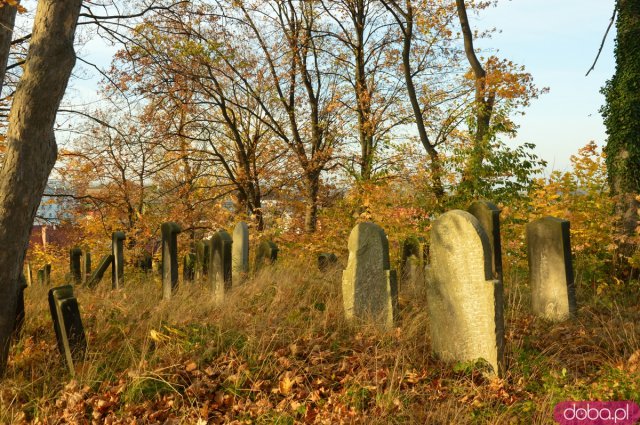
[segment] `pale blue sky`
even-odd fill
[[[482,11],[470,24],[480,30],[495,27],[501,31],[488,40],[481,40],[477,45],[484,49],[499,49],[497,55],[526,66],[539,87],[550,87],[550,92],[533,101],[525,116],[517,119],[520,129],[515,142],[531,142],[537,145],[537,154],[549,162],[548,170],[568,170],[570,156],[592,139],[601,147],[607,139],[599,110],[605,100],[598,91],[613,74],[615,67],[613,52],[615,33],[615,25],[611,30],[595,69],[585,78],[586,72],[592,64],[613,11],[613,0],[501,0],[497,7]]]

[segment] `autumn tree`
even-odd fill
[[[618,16],[616,24],[617,34],[615,51],[616,69],[614,76],[608,81],[602,91],[607,101],[601,109],[608,137],[605,150],[609,182],[612,195],[617,196],[617,209],[622,218],[622,233],[626,238],[635,235],[638,228],[638,210],[640,206],[640,42],[640,3],[636,0],[617,0],[616,5]],[[625,241],[625,254],[630,256],[633,246]]]

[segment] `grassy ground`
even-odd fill
[[[560,324],[549,323],[529,315],[528,288],[516,275],[505,277],[507,374],[503,379],[487,379],[470,364],[446,364],[431,356],[425,295],[422,288],[403,285],[400,292],[400,318],[397,328],[387,333],[343,320],[340,289],[340,269],[323,275],[312,265],[279,265],[233,290],[222,308],[214,306],[211,293],[201,285],[183,285],[171,301],[160,301],[160,283],[151,279],[133,278],[130,273],[124,290],[111,291],[108,275],[96,290],[76,289],[89,346],[85,361],[78,365],[75,377],[69,375],[58,353],[44,288],[35,286],[26,290],[27,319],[22,337],[12,349],[8,373],[0,387],[0,423],[120,423],[124,424],[301,423],[552,424],[553,405],[562,400],[640,400],[640,308],[637,285],[610,286],[604,294],[597,295],[578,285],[579,309],[576,319]]]

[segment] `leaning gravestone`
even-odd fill
[[[91,274],[92,265],[91,262],[91,254],[88,249],[84,249],[82,253],[81,262],[81,283],[86,286],[87,280]]]
[[[504,362],[503,357],[504,347],[502,313],[503,309],[501,287],[497,280],[492,279],[491,252],[489,239],[478,220],[467,211],[453,210],[442,215],[434,222],[431,232],[430,254],[431,258],[430,266],[426,270],[427,291],[432,347],[435,353],[444,360],[465,362],[482,359],[490,365],[494,374],[502,375]]]
[[[317,258],[319,271],[326,272],[332,268],[337,266],[337,262],[338,260],[336,255],[332,253],[320,253]]]
[[[75,374],[74,362],[83,359],[86,351],[86,340],[77,301],[73,295],[73,287],[69,285],[49,289],[48,299],[59,351],[64,358],[71,374]]]
[[[91,288],[95,287],[102,279],[107,269],[113,262],[114,256],[111,254],[103,256],[99,263],[96,269],[87,280],[87,287]]]
[[[178,259],[177,236],[181,231],[181,227],[177,223],[171,222],[161,224],[162,244],[162,299],[170,299],[177,288],[178,282]]]
[[[232,269],[231,265],[232,259],[232,237],[224,230],[220,230],[214,234],[209,241],[210,253],[209,278],[210,286],[214,293],[215,304],[221,304],[224,300],[225,292],[231,288],[232,284]]]
[[[249,271],[248,262],[249,264],[249,232],[247,223],[243,222],[239,222],[235,227],[233,233],[232,256],[232,277],[234,286],[240,284],[246,277]]]
[[[397,311],[397,278],[394,270],[390,270],[388,240],[382,228],[373,223],[365,222],[355,226],[351,232],[348,243],[349,254],[347,266],[342,275],[342,292],[346,319],[372,320],[379,326],[386,329],[392,329]]]
[[[569,221],[553,217],[544,217],[532,222],[527,225],[528,260],[529,264],[532,305],[534,314],[555,321],[562,321],[567,319],[575,313],[576,305],[571,255],[570,236],[570,225]]]
[[[82,283],[81,260],[82,254],[82,250],[76,247],[70,249],[70,271],[72,279],[74,284],[78,285]]]
[[[274,263],[277,259],[278,251],[279,251],[275,243],[269,240],[265,240],[260,243],[257,248],[256,251],[254,263],[254,273],[258,273],[265,265],[270,265]]]
[[[112,288],[115,289],[121,288],[124,283],[124,265],[123,242],[125,238],[124,232],[113,232],[112,237],[112,253],[113,257],[112,266]]]

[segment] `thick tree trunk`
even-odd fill
[[[305,219],[305,233],[312,233],[316,231],[317,227],[318,200],[318,196],[320,184],[319,173],[306,174],[306,196]]]
[[[0,175],[0,244],[3,248],[0,257],[0,373],[4,373],[18,305],[19,277],[32,224],[50,172],[56,160],[57,150],[53,129],[56,113],[65,91],[70,74],[75,63],[73,44],[74,34],[82,0],[39,0],[32,35],[23,75],[18,85],[11,108],[7,135],[8,145]]]
[[[4,6],[0,8],[0,90],[2,89],[11,46],[13,31],[17,9],[16,7],[5,4]]]

